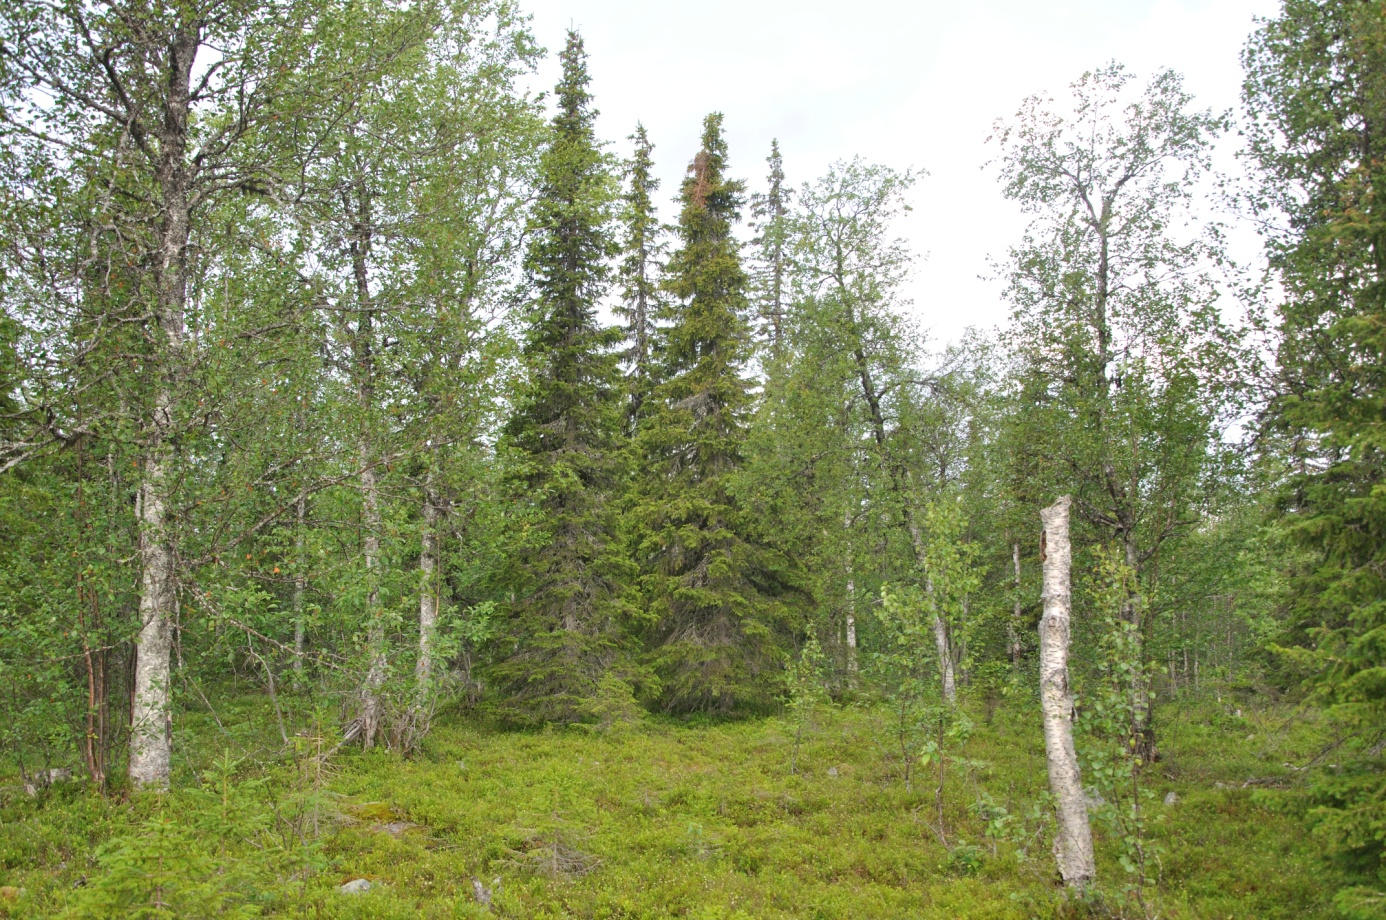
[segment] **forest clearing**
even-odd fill
[[[279,752],[279,738],[229,727],[273,724],[261,698],[247,697],[222,709],[229,737],[204,713],[188,713],[186,742],[195,752],[169,799],[124,803],[96,797],[76,784],[47,791],[42,802],[12,796],[4,805],[0,857],[25,895],[19,915],[115,916],[123,897],[154,881],[136,874],[162,848],[173,916],[236,915],[253,910],[289,917],[679,917],[718,918],[997,917],[1067,916],[1054,889],[1049,817],[1043,813],[1044,755],[1033,708],[996,700],[970,708],[971,732],[949,746],[940,837],[937,764],[921,765],[907,788],[898,757],[891,757],[890,714],[869,706],[826,707],[815,715],[792,773],[794,723],[779,718],[689,724],[663,720],[614,732],[504,731],[452,715],[439,720],[420,755],[407,761],[379,752],[336,757],[320,784],[304,769],[318,745],[309,711],[285,714],[304,726],[292,755]],[[1322,748],[1322,727],[1291,709],[1243,710],[1232,697],[1172,703],[1158,717],[1169,726],[1166,758],[1147,777],[1151,856],[1159,862],[1144,896],[1158,916],[1180,918],[1287,918],[1330,916],[1331,894],[1344,879],[1325,874],[1318,849],[1286,811],[1297,771]],[[1098,825],[1099,876],[1121,877],[1120,850]],[[229,806],[218,786],[229,754],[235,770]],[[94,862],[97,841],[128,852],[122,859]],[[372,884],[362,895],[344,894],[339,888],[361,878]]]
[[[920,286],[919,221],[920,187],[952,180],[848,150],[804,173],[778,137],[750,152],[718,100],[697,98],[685,149],[663,149],[646,123],[607,124],[596,88],[642,77],[607,46],[615,83],[574,24],[550,50],[516,0],[0,0],[0,917],[729,917],[1386,918],[1386,0],[1284,0],[1237,35],[1238,107],[1207,107],[1179,71],[1096,61],[1056,89],[1017,85],[981,145],[996,222],[974,245],[1003,320],[936,340],[929,321],[976,308],[952,288]],[[661,187],[664,162],[686,165],[674,189]],[[718,85],[669,75],[684,96]]]

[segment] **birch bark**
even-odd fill
[[[1071,547],[1069,535],[1070,498],[1066,495],[1041,512],[1042,525],[1043,595],[1044,614],[1040,624],[1040,660],[1041,698],[1050,790],[1055,799],[1058,827],[1054,848],[1059,871],[1067,886],[1081,889],[1091,882],[1096,874],[1089,820],[1072,733],[1073,704],[1068,669],[1071,610]]]
[[[366,603],[368,669],[362,688],[361,737],[363,748],[373,748],[382,718],[382,705],[379,692],[385,680],[388,663],[383,615],[380,605],[380,561],[382,524],[378,478],[371,424],[375,399],[375,350],[374,333],[375,305],[371,294],[368,265],[371,252],[374,226],[370,195],[359,177],[353,190],[355,212],[348,242],[356,291],[358,311],[357,326],[352,337],[353,361],[361,427],[358,444],[362,501],[362,551],[368,585]]]
[[[439,508],[430,486],[426,485],[422,511],[423,525],[421,539],[420,576],[419,649],[416,665],[416,710],[422,710],[428,702],[433,672],[433,642],[436,630],[439,606],[438,583],[439,553],[438,534]]]
[[[1022,615],[1022,604],[1020,594],[1021,581],[1020,552],[1019,543],[1013,543],[1013,581],[1014,595],[1012,617],[1008,625],[1008,637],[1009,651],[1013,668],[1018,668],[1020,663],[1021,647],[1019,636],[1019,626]]]
[[[140,630],[136,643],[136,665],[132,698],[129,776],[135,787],[167,788],[170,772],[171,740],[170,681],[176,596],[173,547],[167,524],[168,476],[173,457],[169,439],[173,436],[187,294],[187,251],[191,230],[191,177],[187,159],[192,69],[201,38],[199,26],[185,23],[172,37],[168,50],[168,85],[162,100],[162,119],[154,133],[157,140],[155,170],[161,209],[157,249],[155,256],[156,315],[160,377],[154,397],[153,414],[147,427],[142,481],[139,490],[138,514],[140,529],[139,556],[141,568]]]

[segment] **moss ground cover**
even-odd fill
[[[282,740],[243,732],[239,726],[276,724],[251,697],[211,718],[190,712],[183,721],[181,772],[168,796],[99,797],[73,782],[32,797],[0,780],[0,908],[13,916],[167,916],[644,918],[1007,918],[1136,914],[1114,842],[1098,815],[1100,904],[1065,904],[1056,886],[1043,801],[1044,759],[1035,711],[1013,700],[971,711],[975,728],[966,743],[945,752],[940,796],[938,760],[916,768],[908,787],[890,750],[884,712],[868,707],[826,707],[819,712],[791,774],[792,729],[778,718],[723,722],[654,721],[601,733],[579,730],[507,731],[459,713],[442,718],[418,758],[344,750],[324,760],[312,755],[331,748],[308,712],[287,712],[295,755],[269,754]],[[1320,725],[1298,712],[1208,700],[1160,709],[1164,758],[1143,775],[1154,867],[1146,899],[1154,915],[1181,918],[1289,918],[1333,915],[1326,904],[1337,880],[1294,814],[1299,769],[1326,745]],[[364,894],[341,894],[338,885],[362,877],[373,884]]]

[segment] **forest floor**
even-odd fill
[[[168,796],[95,796],[80,783],[63,783],[33,798],[16,789],[9,769],[0,781],[0,916],[166,916],[644,918],[984,918],[1143,915],[1109,826],[1096,820],[1102,903],[1096,908],[1065,904],[1056,883],[1041,795],[1046,783],[1038,715],[1031,705],[1011,700],[968,708],[975,725],[968,741],[946,752],[940,825],[937,762],[917,770],[906,788],[883,708],[826,707],[816,718],[791,773],[793,731],[780,717],[728,722],[657,721],[611,730],[503,731],[462,713],[444,714],[415,758],[345,749],[324,761],[307,712],[287,711],[288,755],[274,717],[257,696],[210,715],[190,711],[179,718],[179,772]],[[1150,916],[1178,918],[1293,918],[1333,916],[1327,904],[1338,881],[1294,812],[1297,770],[1325,748],[1322,728],[1291,708],[1254,709],[1229,699],[1164,704],[1158,712],[1163,758],[1144,773],[1149,886],[1141,892]],[[342,893],[338,886],[360,878],[372,883],[363,894]]]

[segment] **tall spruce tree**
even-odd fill
[[[509,629],[514,651],[494,668],[493,677],[510,695],[504,714],[522,721],[581,721],[603,695],[623,692],[610,669],[619,657],[620,616],[629,610],[621,595],[630,573],[620,545],[612,538],[616,522],[614,494],[622,479],[620,450],[621,392],[617,350],[621,330],[601,327],[595,310],[609,283],[608,259],[615,254],[612,226],[616,189],[610,162],[595,137],[586,58],[580,36],[571,30],[562,56],[563,76],[556,89],[558,109],[552,123],[552,139],[542,158],[539,194],[530,223],[531,240],[524,264],[533,292],[522,349],[529,377],[527,389],[504,430],[503,446],[515,466],[508,480],[513,498],[529,512],[514,550],[509,582],[513,597]]]
[[[719,112],[705,118],[702,145],[680,190],[681,212],[677,232],[680,245],[666,268],[665,290],[672,296],[668,326],[661,334],[661,381],[654,392],[652,411],[636,439],[645,474],[635,507],[644,588],[657,622],[653,631],[653,663],[662,683],[662,705],[671,711],[728,710],[740,704],[768,703],[779,661],[777,640],[788,626],[786,562],[755,536],[752,519],[737,501],[735,488],[752,400],[749,382],[741,373],[749,352],[747,280],[732,227],[739,217],[744,185],[725,176],[727,151]]]
[[[757,250],[757,265],[754,274],[755,298],[763,325],[761,333],[769,344],[772,357],[778,358],[784,345],[788,287],[787,280],[790,190],[784,187],[783,160],[777,139],[773,139],[767,162],[769,169],[766,194],[755,196],[752,209],[753,218],[758,232],[753,242]]]
[[[625,321],[628,347],[626,357],[629,368],[628,428],[633,432],[653,388],[655,321],[661,305],[659,278],[665,249],[664,228],[659,221],[653,198],[659,187],[659,180],[653,176],[653,148],[643,124],[637,124],[636,132],[630,138],[636,146],[627,167],[628,186],[623,196],[623,257],[620,268],[622,300],[617,312]]]
[[[1386,20],[1379,2],[1285,0],[1279,16],[1268,21],[1251,37],[1244,56],[1251,153],[1262,171],[1261,197],[1272,267],[1285,292],[1279,307],[1278,395],[1271,403],[1266,443],[1278,447],[1289,474],[1280,498],[1286,528],[1309,557],[1292,575],[1292,614],[1283,649],[1344,728],[1346,743],[1333,758],[1342,764],[1317,780],[1311,820],[1320,839],[1377,876],[1370,888],[1340,893],[1339,906],[1367,911],[1382,902],[1381,879],[1386,873],[1386,750],[1379,741],[1386,726],[1386,427],[1382,423],[1386,392],[1386,121]]]

